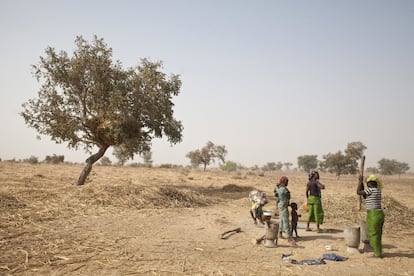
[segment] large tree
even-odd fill
[[[326,169],[329,173],[334,173],[339,179],[340,175],[348,174],[350,170],[350,167],[352,167],[353,163],[348,156],[344,154],[340,150],[334,154],[330,153],[329,153],[323,156],[324,161],[321,162],[321,168]]]
[[[107,46],[104,40],[95,36],[91,43],[80,36],[75,39],[76,48],[71,56],[64,51],[57,52],[52,46],[45,49],[45,56],[41,57],[38,65],[33,65],[33,74],[42,84],[37,97],[23,104],[22,115],[27,125],[36,129],[38,133],[48,136],[57,143],[67,142],[69,148],[77,149],[82,146],[85,151],[91,154],[86,160],[86,164],[76,184],[83,185],[92,168],[93,164],[101,158],[109,147],[114,146],[132,159],[134,155],[150,151],[152,139],[166,136],[171,144],[176,144],[182,140],[182,123],[173,117],[173,106],[172,97],[179,94],[181,86],[181,81],[178,75],[172,74],[168,76],[162,72],[162,62],[154,62],[144,59],[134,68],[123,69],[122,63],[112,59],[112,49]],[[92,153],[97,147],[97,153]]]
[[[356,174],[358,171],[358,160],[361,159],[364,154],[364,151],[367,147],[361,142],[351,142],[347,144],[347,147],[344,151],[344,153],[340,150],[333,154],[329,153],[323,156],[323,160],[320,165],[323,168],[327,170],[332,173],[335,173],[338,178],[342,175],[349,174]]]

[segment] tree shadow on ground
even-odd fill
[[[218,198],[222,200],[237,200],[243,198],[248,198],[249,192],[257,189],[253,187],[249,186],[241,186],[234,184],[228,184],[221,187],[215,187],[211,186],[207,187],[201,187],[184,185],[176,186],[177,189],[181,188],[191,190],[199,193],[205,196],[209,197]]]

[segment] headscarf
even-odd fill
[[[380,179],[376,176],[372,174],[370,175],[369,175],[366,181],[367,183],[370,182],[375,182],[377,183],[377,187],[378,189],[382,189],[382,183]]]
[[[286,176],[282,176],[279,181],[279,184],[283,184],[285,187],[288,183],[288,178]]]

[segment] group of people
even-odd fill
[[[274,190],[274,193],[277,199],[277,205],[279,212],[279,220],[280,238],[285,231],[289,242],[294,243],[292,238],[293,232],[294,230],[297,235],[297,224],[298,216],[296,212],[297,208],[297,204],[293,202],[290,204],[290,192],[287,187],[289,180],[286,176],[282,176],[279,181]],[[317,170],[312,170],[309,175],[306,187],[306,193],[308,210],[307,231],[311,231],[310,226],[310,222],[315,222],[317,227],[317,231],[320,232],[320,224],[322,224],[324,216],[321,199],[321,190],[326,188],[319,180],[319,174]],[[292,219],[290,222],[288,206],[292,208]]]
[[[384,213],[381,206],[381,182],[375,175],[371,175],[366,179],[367,187],[364,188],[363,180],[360,176],[357,194],[365,198],[367,211],[367,228],[370,244],[373,248],[375,257],[382,257],[382,232],[384,221]],[[277,205],[279,216],[279,237],[282,237],[283,231],[287,236],[288,243],[296,244],[292,237],[294,230],[297,236],[297,223],[298,219],[297,208],[297,203],[290,202],[291,198],[289,189],[287,188],[289,180],[286,176],[282,176],[274,189],[274,193],[277,200]],[[322,195],[321,190],[325,189],[325,185],[319,181],[320,176],[318,171],[313,170],[309,173],[306,188],[307,208],[308,210],[306,231],[312,231],[309,224],[313,221],[316,225],[316,231],[321,232],[320,226],[324,220],[324,213],[321,199]],[[254,191],[249,196],[252,206],[250,213],[256,225],[258,219],[261,222],[262,209],[264,205],[268,203],[267,197],[264,192]],[[289,205],[292,209],[291,214],[292,220],[289,219]]]

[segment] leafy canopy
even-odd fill
[[[338,178],[342,175],[350,174],[352,175],[358,173],[358,160],[361,159],[364,154],[364,150],[368,148],[361,142],[351,142],[347,144],[347,147],[344,151],[344,153],[340,150],[335,153],[329,153],[323,156],[324,161],[321,162],[320,166],[328,171],[328,172],[335,173]]]
[[[119,61],[112,61],[112,49],[107,46],[104,41],[95,36],[91,44],[80,36],[75,39],[76,48],[71,57],[64,51],[58,52],[52,47],[46,48],[45,53],[38,64],[33,66],[33,74],[42,84],[37,97],[23,104],[23,109],[21,113],[27,125],[36,129],[39,134],[50,136],[52,140],[58,143],[67,142],[69,148],[77,149],[82,146],[90,154],[95,146],[100,150],[86,160],[87,165],[77,184],[82,185],[90,171],[93,163],[100,159],[110,146],[115,146],[124,157],[133,158],[134,154],[140,154],[150,151],[152,138],[161,138],[164,134],[170,143],[175,144],[182,140],[183,125],[173,117],[173,106],[172,97],[178,95],[181,87],[181,81],[178,75],[173,74],[169,76],[160,71],[162,63],[141,59],[140,64],[133,68],[124,69]]]
[[[120,147],[125,154],[132,158],[135,153],[150,151],[151,141],[154,137],[161,137],[164,133],[170,142],[174,144],[181,141],[183,128],[181,122],[174,119],[172,97],[179,94],[181,83],[178,75],[172,75],[168,77],[160,71],[162,63],[143,59],[137,67],[124,69],[119,61],[113,62],[112,57],[112,49],[105,44],[104,40],[95,36],[91,44],[80,36],[75,39],[76,49],[71,57],[64,51],[57,53],[54,48],[48,47],[45,51],[45,56],[40,58],[39,64],[33,66],[33,72],[38,81],[43,83],[38,94],[38,98],[32,99],[22,105],[25,110],[21,113],[27,125],[34,128],[41,134],[48,136],[57,143],[67,142],[69,148],[77,148],[81,146],[89,153],[95,145],[99,148],[111,146]]]
[[[203,169],[206,170],[206,168],[211,162],[215,162],[215,158],[216,159],[220,160],[224,165],[225,161],[225,157],[227,153],[227,151],[224,145],[215,145],[212,141],[208,141],[206,145],[203,148],[194,150],[187,153],[186,157],[190,159],[190,162],[193,167],[198,167],[199,165],[203,165]]]
[[[408,164],[404,162],[400,162],[394,159],[390,159],[382,158],[382,159],[378,161],[379,172],[384,175],[391,175],[396,174],[400,175],[406,173],[410,168]]]
[[[316,169],[318,166],[318,162],[317,155],[305,155],[297,157],[297,162],[298,168],[300,168],[307,172],[308,172],[313,169]]]

